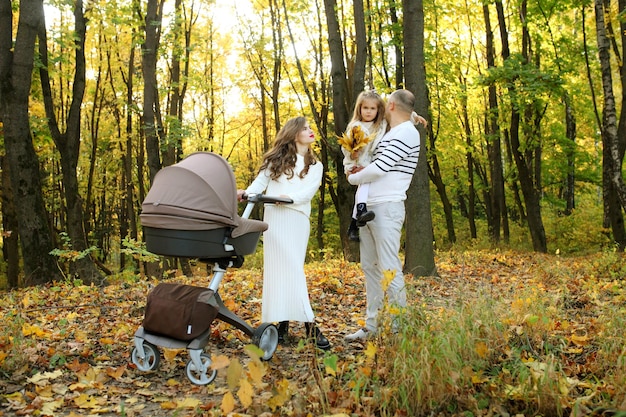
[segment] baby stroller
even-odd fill
[[[275,324],[263,323],[256,329],[228,309],[217,291],[228,267],[242,267],[244,256],[255,252],[261,233],[269,227],[266,223],[248,218],[255,203],[292,203],[288,199],[258,195],[247,195],[248,204],[241,218],[237,213],[237,192],[235,179],[229,163],[219,155],[208,152],[196,152],[178,163],[160,170],[155,177],[153,184],[142,205],[141,218],[147,250],[163,256],[194,258],[207,263],[213,263],[213,274],[207,288],[161,282],[149,294],[142,326],[134,333],[134,346],[131,356],[132,362],[141,372],[158,369],[160,359],[158,347],[176,349],[187,349],[190,357],[185,367],[187,378],[196,385],[207,385],[215,379],[217,371],[211,369],[211,358],[204,350],[209,340],[211,323],[217,318],[243,331],[263,352],[262,360],[271,360],[278,343],[278,333]]]

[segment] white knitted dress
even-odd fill
[[[277,180],[270,180],[267,172],[261,172],[247,189],[247,193],[264,193],[271,196],[287,195],[294,200],[294,204],[283,204],[279,205],[265,204],[263,220],[270,226],[263,236],[264,264],[262,306],[262,322],[278,322],[287,320],[305,322],[313,322],[314,316],[310,303],[304,267],[306,253],[310,231],[310,220],[311,200],[320,186],[323,172],[322,164],[318,161],[315,165],[310,166],[308,174],[302,179],[297,176],[304,167],[304,158],[298,155],[293,178],[289,179],[284,175]]]

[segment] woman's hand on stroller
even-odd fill
[[[248,196],[245,190],[238,189],[237,192],[237,199],[239,202],[246,201]]]
[[[281,204],[289,204],[293,203],[293,200],[287,195],[281,194],[280,196],[276,197],[275,196],[275,200],[274,204],[280,205]]]

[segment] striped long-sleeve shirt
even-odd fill
[[[410,184],[417,165],[420,148],[420,134],[411,122],[407,121],[390,129],[380,141],[374,152],[374,161],[359,172],[349,176],[348,181],[355,185],[370,183],[368,199],[368,204],[374,204],[384,202],[404,201],[406,197],[406,192]]]

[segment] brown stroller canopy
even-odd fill
[[[242,226],[233,237],[250,231],[267,229],[267,225],[259,221],[240,218],[237,212],[237,190],[235,178],[229,163],[219,155],[208,152],[198,152],[190,155],[178,163],[161,169],[156,175],[151,188],[142,205],[141,221],[143,226],[166,229],[183,230],[210,230],[222,227],[233,227]]]

